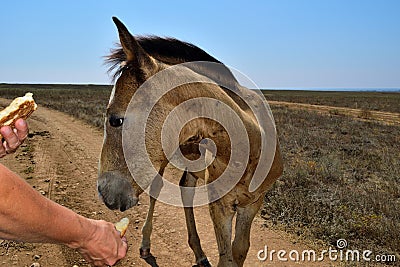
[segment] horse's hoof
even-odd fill
[[[150,252],[150,248],[140,248],[140,257],[143,259],[145,259],[153,255]]]
[[[211,265],[208,260],[207,258],[206,258],[202,260],[195,266],[198,267],[211,267]]]

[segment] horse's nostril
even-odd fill
[[[127,210],[128,209],[130,209],[124,206],[121,206],[120,209],[121,212],[123,212]]]
[[[138,203],[138,198],[134,197],[130,197],[128,200],[127,198],[123,205],[121,205],[120,210],[122,212],[129,209],[130,208],[137,205]]]

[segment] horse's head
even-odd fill
[[[116,209],[125,210],[137,204],[139,195],[143,191],[135,182],[131,175],[125,162],[122,144],[122,126],[124,122],[124,115],[131,98],[139,86],[147,79],[154,74],[161,68],[161,64],[147,53],[139,44],[136,39],[132,36],[124,25],[118,19],[114,18],[113,19],[118,29],[120,41],[122,49],[109,57],[109,61],[114,61],[120,64],[118,72],[119,76],[116,81],[107,107],[104,125],[104,138],[99,165],[98,187],[98,191],[102,199],[107,206],[112,209]],[[121,58],[125,59],[121,64]]]
[[[210,112],[218,106],[220,101],[230,105],[239,113],[239,106],[244,109],[248,109],[247,104],[231,91],[222,88],[234,88],[238,91],[237,82],[230,70],[213,57],[194,45],[171,38],[148,37],[136,38],[130,34],[126,27],[117,19],[113,18],[118,29],[121,48],[116,50],[108,57],[108,61],[113,64],[112,68],[118,66],[116,74],[117,78],[107,108],[104,125],[104,139],[99,166],[98,191],[105,204],[112,209],[126,210],[137,204],[139,195],[143,192],[143,188],[147,189],[147,183],[140,186],[135,182],[146,182],[156,176],[148,177],[154,174],[151,169],[160,172],[166,161],[176,150],[176,143],[170,142],[178,136],[179,147],[187,156],[196,158],[201,151],[196,148],[202,138],[213,137],[219,149],[219,157],[228,159],[230,143],[226,141],[226,132],[220,123],[209,120],[222,112]],[[145,126],[145,149],[151,162],[151,166],[141,159],[144,152],[140,149],[141,139],[130,134]],[[203,97],[203,101],[196,104],[180,106],[186,110],[179,112],[178,119],[165,122],[170,113],[182,102],[195,103],[187,100]],[[127,163],[125,157],[124,144],[135,157]],[[135,178],[142,179],[135,181],[130,172],[132,165],[141,170],[135,173]],[[140,120],[142,113],[151,107],[151,111],[145,121]],[[151,101],[158,97],[159,92],[162,96],[153,106]],[[135,109],[132,111],[131,99],[141,100],[134,102]],[[162,130],[166,130],[164,135],[166,142],[162,143]],[[203,103],[208,98],[215,98],[219,101],[209,101]],[[183,114],[192,114],[193,118],[187,119]],[[130,138],[125,139],[127,131]],[[210,107],[211,103],[215,103],[215,107]],[[184,64],[196,62],[200,64]],[[210,65],[201,62],[214,63]],[[147,95],[142,92],[152,92]],[[163,127],[163,121],[168,126]],[[185,125],[178,125],[184,121]],[[225,112],[222,117],[227,117]],[[128,141],[129,145],[124,142]]]

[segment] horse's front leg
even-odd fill
[[[142,240],[140,248],[140,257],[145,259],[151,256],[150,250],[151,244],[150,239],[153,227],[153,216],[156,200],[163,186],[162,176],[164,172],[165,168],[167,164],[164,164],[161,168],[159,172],[160,175],[155,178],[152,183],[150,189],[150,200],[149,207],[145,222],[142,228]]]
[[[150,203],[148,212],[146,218],[146,220],[142,228],[142,240],[140,248],[140,257],[145,259],[146,258],[150,256],[151,256],[150,249],[151,244],[150,243],[150,239],[152,231],[153,224],[152,224],[154,209],[156,201],[156,199],[151,196],[150,197]]]
[[[211,266],[201,246],[195,222],[195,219],[193,209],[193,202],[197,180],[195,177],[186,171],[185,171],[182,176],[179,183],[181,190],[181,196],[184,207],[184,210],[188,235],[188,242],[190,247],[195,255],[196,263],[198,267],[211,267]]]

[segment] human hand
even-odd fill
[[[85,259],[87,261],[94,266],[110,266],[114,265],[117,261],[125,257],[127,250],[127,241],[125,237],[121,238],[120,233],[116,230],[114,224],[104,221],[90,220],[93,224],[95,229],[83,243],[77,249],[80,253]]]
[[[21,145],[28,135],[28,130],[29,132],[28,126],[25,120],[21,119],[18,119],[15,123],[15,127],[14,131],[10,126],[4,126],[0,128],[0,132],[4,139],[4,140],[0,146],[0,158],[3,157],[8,154],[13,153],[15,152],[17,148]]]

